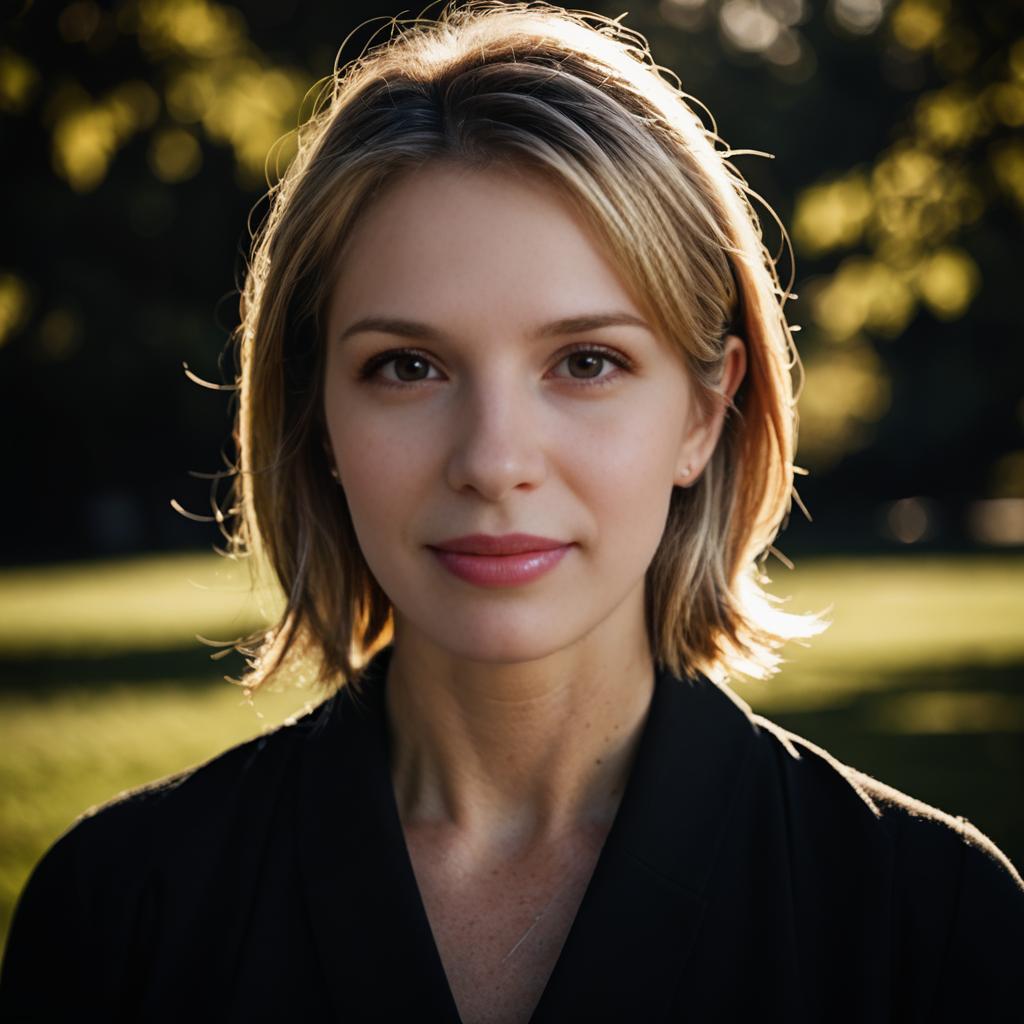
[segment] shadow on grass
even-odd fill
[[[246,666],[241,654],[233,652],[215,661],[210,659],[213,648],[197,647],[176,648],[103,654],[60,654],[0,659],[0,693],[14,695],[54,695],[66,690],[78,690],[83,687],[102,688],[115,685],[134,684],[141,685],[170,679],[185,686],[204,686],[222,679],[225,675],[238,678]]]

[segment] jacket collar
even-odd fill
[[[756,728],[744,703],[703,676],[681,680],[660,669],[631,771],[619,808],[569,934],[530,1024],[580,1019],[659,1021],[667,1014],[706,907],[705,891],[751,763]],[[379,1019],[428,1019],[444,1024],[458,1024],[459,1017],[430,928],[406,846],[392,786],[384,692],[392,646],[379,651],[364,671],[359,696],[345,689],[334,696],[322,730],[312,736],[301,766],[301,786],[296,808],[296,836],[306,904],[328,987],[339,1018],[348,1019],[372,1006]]]

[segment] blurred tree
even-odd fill
[[[828,383],[844,358],[882,375],[867,338],[897,339],[923,311],[941,322],[962,319],[983,288],[1014,287],[1005,274],[988,266],[985,282],[980,264],[992,239],[991,225],[1006,220],[1018,230],[1024,217],[1024,148],[1017,129],[1024,123],[1024,30],[996,6],[962,3],[956,7],[948,0],[904,0],[894,5],[882,32],[882,58],[898,68],[928,68],[930,86],[916,91],[901,107],[890,144],[871,159],[800,191],[792,222],[798,251],[818,261],[832,253],[848,252],[833,269],[803,289],[819,337],[828,346],[812,369],[806,409],[810,423],[834,420],[839,409],[857,418],[875,418],[885,407],[884,392],[867,387],[814,387],[816,381]],[[872,23],[857,18],[884,5],[844,1],[831,5],[838,24],[857,33]],[[840,430],[812,445],[821,457],[838,454],[847,439]],[[1003,389],[1004,413],[1021,415],[1019,383],[1016,391]],[[1019,357],[1005,369],[1022,368]]]
[[[4,510],[7,561],[205,542],[215,537],[171,510],[172,496],[206,514],[206,484],[182,479],[186,459],[208,471],[229,426],[224,398],[185,380],[182,362],[202,378],[224,379],[217,358],[235,321],[234,291],[249,209],[274,175],[273,159],[287,160],[289,132],[297,126],[303,96],[316,78],[308,69],[269,55],[252,38],[245,17],[234,7],[197,0],[126,0],[113,6],[74,0],[53,12],[25,3],[0,52],[0,101],[4,138],[8,243],[0,260],[0,338],[6,437],[20,437],[9,458],[12,479],[19,482]],[[279,13],[253,5],[255,15],[272,26]]]
[[[4,562],[208,542],[217,535],[173,512],[171,498],[198,513],[208,512],[208,482],[185,477],[184,466],[208,473],[229,426],[226,397],[187,381],[182,362],[203,379],[226,383],[232,370],[218,364],[235,311],[249,212],[293,153],[293,136],[349,32],[342,63],[385,36],[394,10],[371,2],[335,6],[295,0],[252,0],[240,8],[208,0],[74,0],[57,6],[23,2],[0,43],[0,124],[5,152],[5,244],[0,256],[0,411],[10,489],[1,516]],[[802,0],[648,0],[624,20],[648,36],[657,61],[677,72],[685,89],[713,110],[724,139],[740,148],[776,154],[773,162],[737,155],[736,163],[791,227],[798,255],[797,319],[808,380],[801,401],[800,461],[815,471],[800,490],[817,514],[816,535],[825,540],[821,511],[842,533],[853,508],[929,494],[950,528],[931,531],[940,543],[956,542],[961,505],[974,498],[1024,496],[1024,351],[1019,343],[1019,235],[1024,203],[1024,35],[1021,4],[959,0],[833,0],[817,8]],[[593,9],[616,18],[622,11],[603,2]]]

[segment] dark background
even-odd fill
[[[679,74],[683,88],[711,108],[726,144],[775,156],[738,156],[735,163],[794,233],[799,300],[790,307],[807,373],[797,462],[811,472],[797,483],[814,525],[796,509],[778,545],[787,553],[924,547],[951,550],[1024,543],[1024,348],[1021,337],[1021,225],[1024,202],[1024,27],[1019,3],[748,0],[633,3],[623,23],[648,35],[656,60]],[[236,317],[249,214],[259,219],[269,144],[297,126],[305,92],[331,70],[338,45],[348,36],[340,63],[354,58],[375,32],[386,35],[394,8],[368,3],[256,2],[239,5],[139,0],[110,5],[78,0],[69,4],[13,3],[0,46],[0,109],[5,182],[0,280],[0,410],[5,498],[0,507],[0,564],[15,565],[212,544],[215,528],[183,517],[170,504],[209,515],[211,481],[191,474],[221,471],[230,457],[230,394],[202,388],[186,378],[183,363],[208,382],[230,383],[234,368],[223,352]],[[777,250],[779,231],[768,221],[765,239]],[[620,7],[600,3],[592,9],[614,17]]]

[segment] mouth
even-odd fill
[[[520,533],[501,535],[474,534],[451,539],[428,546],[438,551],[458,554],[495,557],[517,556],[534,553],[552,551],[568,547],[571,542],[535,535]]]
[[[512,534],[499,537],[483,535],[475,535],[452,539],[440,545],[429,545],[430,549],[447,571],[464,582],[479,587],[489,588],[518,586],[535,580],[554,569],[573,547],[573,543],[533,535]]]

